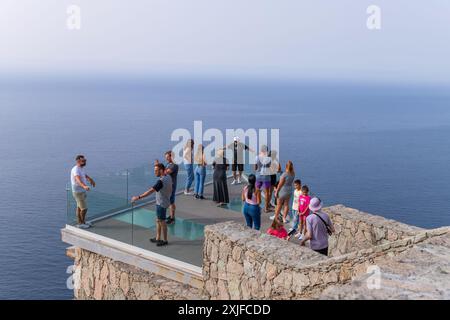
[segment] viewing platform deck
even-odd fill
[[[213,195],[213,187],[212,183],[205,185],[204,200],[196,199],[191,195],[178,194],[176,198],[176,223],[168,226],[169,246],[159,247],[149,241],[156,233],[154,221],[155,217],[155,203],[149,204],[140,208],[134,209],[134,213],[130,212],[95,221],[89,231],[100,235],[126,243],[166,256],[201,267],[202,263],[203,238],[203,230],[204,226],[227,221],[234,221],[245,225],[245,221],[242,212],[241,192],[244,184],[231,185],[232,179],[228,179],[228,184],[230,203],[227,207],[219,207],[212,201]],[[262,230],[266,230],[271,225],[270,215],[262,213]],[[131,226],[131,214],[134,214],[134,222]]]
[[[179,300],[206,299],[236,300],[261,299],[330,299],[355,297],[382,299],[386,297],[404,297],[405,288],[402,283],[408,283],[408,293],[415,297],[448,298],[448,272],[448,257],[450,228],[446,227],[430,230],[423,229],[340,205],[336,205],[322,209],[330,216],[337,232],[329,238],[329,257],[323,256],[306,247],[300,246],[294,241],[289,242],[264,234],[271,223],[270,214],[262,213],[261,233],[246,227],[242,213],[241,191],[244,185],[232,185],[228,179],[230,202],[228,207],[218,207],[212,200],[213,188],[211,183],[206,185],[205,194],[206,200],[198,200],[179,191],[177,198],[176,223],[169,226],[169,246],[159,247],[149,241],[155,234],[155,204],[150,201],[136,206],[121,208],[94,218],[92,228],[85,230],[73,226],[73,218],[62,231],[62,240],[74,247],[67,253],[73,257],[76,272],[81,276],[74,292],[76,299],[175,299]],[[369,291],[361,284],[370,276],[373,268],[382,268],[384,277],[381,281],[384,290]],[[403,270],[409,270],[416,276],[412,278]],[[442,283],[445,290],[439,289]]]

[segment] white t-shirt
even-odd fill
[[[294,192],[294,196],[293,201],[292,210],[294,210],[298,211],[299,209],[299,198],[302,193],[301,190],[296,190],[295,188]]]
[[[75,192],[86,192],[76,181],[75,177],[78,176],[79,176],[81,181],[86,185],[88,184],[85,171],[84,168],[78,167],[80,166],[74,166],[71,171],[71,179],[72,191]]]
[[[184,164],[192,164],[193,157],[192,150],[191,148],[184,148],[183,151],[183,160]]]
[[[271,164],[272,160],[269,156],[265,155],[257,155],[255,160],[258,166],[259,175],[263,176],[268,175],[268,176],[272,175],[271,168]]]

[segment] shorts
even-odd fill
[[[305,224],[306,222],[306,220],[308,216],[308,214],[301,214],[300,216],[301,222]]]
[[[176,194],[176,186],[173,186],[172,191],[170,198],[170,203],[172,206],[175,202]]]
[[[73,192],[73,196],[76,202],[77,206],[80,210],[86,210],[88,209],[87,202],[87,193],[85,192]]]
[[[271,187],[271,183],[270,176],[268,175],[260,175],[262,176],[258,176],[256,183],[256,187],[257,189],[261,189],[262,186],[265,189],[270,189]]]
[[[232,171],[235,172],[240,171],[238,172],[243,172],[244,170],[244,166],[243,164],[239,164],[233,163],[232,166]]]
[[[156,212],[157,220],[166,220],[166,216],[167,208],[163,208],[162,206],[158,205],[156,205]]]
[[[273,175],[271,175],[271,186],[274,187],[277,185],[277,175],[275,174]]]

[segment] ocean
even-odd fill
[[[0,299],[72,299],[74,294],[66,286],[71,260],[65,256],[66,245],[60,241],[60,231],[66,220],[66,187],[75,154],[83,153],[88,158],[88,173],[95,178],[123,169],[136,167],[162,157],[162,153],[174,145],[170,140],[171,131],[178,128],[193,130],[193,121],[202,120],[204,128],[232,129],[237,128],[280,129],[280,152],[282,164],[292,159],[298,177],[323,199],[326,205],[341,204],[417,226],[428,228],[450,225],[450,90],[444,87],[385,85],[380,84],[253,80],[249,79],[134,78],[129,77],[81,78],[33,78],[0,79]]]

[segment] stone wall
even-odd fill
[[[335,226],[336,234],[330,237],[329,246],[329,252],[330,256],[337,256],[358,250],[367,249],[379,245],[413,236],[424,229],[404,224],[397,221],[384,218],[380,216],[368,214],[355,209],[349,208],[342,205],[337,205],[323,209],[330,215]]]
[[[328,287],[321,295],[319,299],[353,299],[376,300],[411,299],[415,300],[419,299],[450,300],[450,234],[448,229],[446,234],[440,235],[438,231],[435,236],[415,245],[411,248],[389,259],[385,259],[377,262],[377,266],[379,271],[378,286],[373,288],[373,274],[364,274],[354,278],[349,284]],[[370,282],[371,286],[367,286]]]
[[[332,285],[349,283],[353,278],[366,272],[368,266],[388,257],[394,256],[429,238],[448,232],[448,229],[419,232],[413,236],[335,257],[328,258],[314,252],[308,248],[269,236],[232,222],[228,222],[205,227],[205,234],[203,270],[205,285],[205,293],[212,299],[297,299],[318,297],[323,290]]]
[[[203,289],[198,289],[88,251],[77,247],[71,254],[75,259],[75,269],[79,286],[75,291],[75,299],[138,299],[142,300],[157,299],[195,300],[200,299],[242,300],[257,299],[295,299],[332,297],[332,294],[322,296],[325,289],[332,287],[348,287],[353,280],[361,278],[372,264],[385,265],[394,258],[408,255],[409,250],[424,251],[417,246],[436,237],[450,234],[450,228],[426,230],[410,226],[394,221],[371,215],[339,205],[324,209],[331,217],[338,233],[330,239],[331,257],[326,257],[298,244],[282,240],[248,228],[235,222],[227,222],[205,227],[205,238],[203,250]],[[437,253],[443,245],[434,249]]]
[[[76,299],[87,300],[100,300],[104,299],[111,300],[132,300],[136,299],[141,300],[196,300],[206,298],[201,294],[201,290],[192,287],[134,267],[79,248],[75,249],[75,269],[79,282],[79,286],[76,285],[74,292]]]
[[[206,293],[212,299],[263,299],[289,298],[293,296],[299,296],[303,294],[308,275],[301,272],[292,272],[292,270],[300,270],[306,265],[312,262],[326,260],[325,257],[309,249],[266,235],[233,222],[228,222],[205,227],[205,234],[203,272]]]

